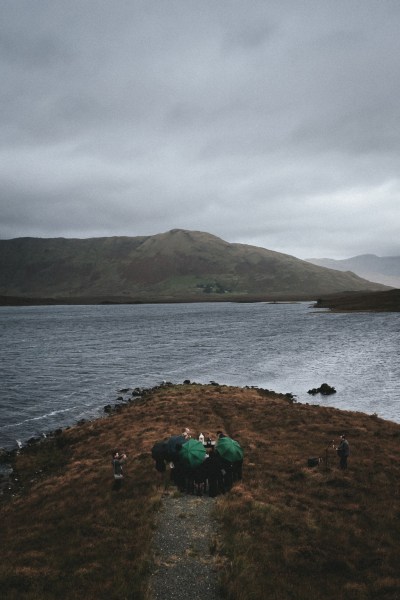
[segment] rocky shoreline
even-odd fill
[[[123,388],[117,391],[118,395],[113,403],[106,404],[103,408],[103,415],[90,419],[82,419],[71,425],[31,437],[23,442],[17,442],[15,448],[10,449],[0,448],[0,496],[6,493],[11,494],[20,487],[18,474],[15,470],[16,457],[24,453],[34,452],[43,445],[59,447],[63,445],[62,438],[64,432],[113,415],[121,412],[132,403],[150,396],[160,390],[174,387],[176,383],[164,381],[158,385],[147,388],[143,387]],[[246,386],[242,389],[256,389],[262,395],[272,395],[286,399],[290,402],[295,402],[295,396],[291,393],[277,393],[273,391],[255,386]],[[213,381],[208,384],[200,384],[185,378],[183,385],[223,387],[228,387]],[[32,473],[32,477],[37,479],[45,472],[45,468],[39,472]]]

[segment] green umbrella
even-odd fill
[[[202,464],[204,460],[206,455],[206,451],[202,443],[195,439],[190,439],[183,444],[179,454],[180,459],[189,466],[194,468]]]
[[[229,437],[220,437],[217,443],[216,449],[221,457],[226,460],[230,462],[234,462],[242,460],[244,454],[242,449],[238,442],[234,440]]]

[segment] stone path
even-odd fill
[[[158,526],[154,537],[155,567],[150,583],[150,599],[158,600],[220,600],[215,565],[215,559],[211,552],[215,537],[215,524],[212,519],[211,514],[215,499],[206,496],[200,497],[182,494],[175,492],[166,492],[163,498],[163,505],[160,513]]]

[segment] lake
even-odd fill
[[[83,418],[93,418],[103,414],[104,405],[116,403],[120,388],[153,387],[164,380],[179,383],[186,379],[201,383],[215,382],[240,386],[257,386],[284,393],[291,391],[299,401],[359,411],[399,422],[400,392],[399,334],[400,328],[400,313],[331,313],[311,308],[310,303],[220,303],[69,306],[0,307],[0,365],[2,386],[0,392],[0,446],[9,449],[31,437],[73,424]],[[307,391],[325,382],[335,387],[337,393],[328,397],[310,396]]]

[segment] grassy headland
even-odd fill
[[[393,289],[388,291],[376,292],[350,292],[343,294],[334,294],[323,297],[317,301],[316,308],[328,308],[335,312],[400,312],[400,289]]]
[[[2,497],[0,527],[1,544],[0,585],[3,600],[64,599],[146,599],[149,570],[152,564],[151,539],[164,485],[162,477],[156,472],[149,452],[154,443],[189,426],[193,431],[212,432],[222,428],[240,442],[245,452],[244,479],[227,494],[217,497],[215,513],[220,526],[212,543],[220,559],[220,578],[225,597],[234,600],[294,599],[359,600],[394,600],[399,598],[400,530],[400,425],[370,415],[296,403],[289,397],[262,390],[213,385],[162,385],[107,417],[73,427],[28,448],[15,457],[16,481],[11,492]],[[122,448],[129,456],[122,490],[112,491],[111,449]],[[331,442],[345,430],[351,446],[348,472],[339,471]],[[316,468],[307,468],[307,458],[320,455],[324,461]]]

